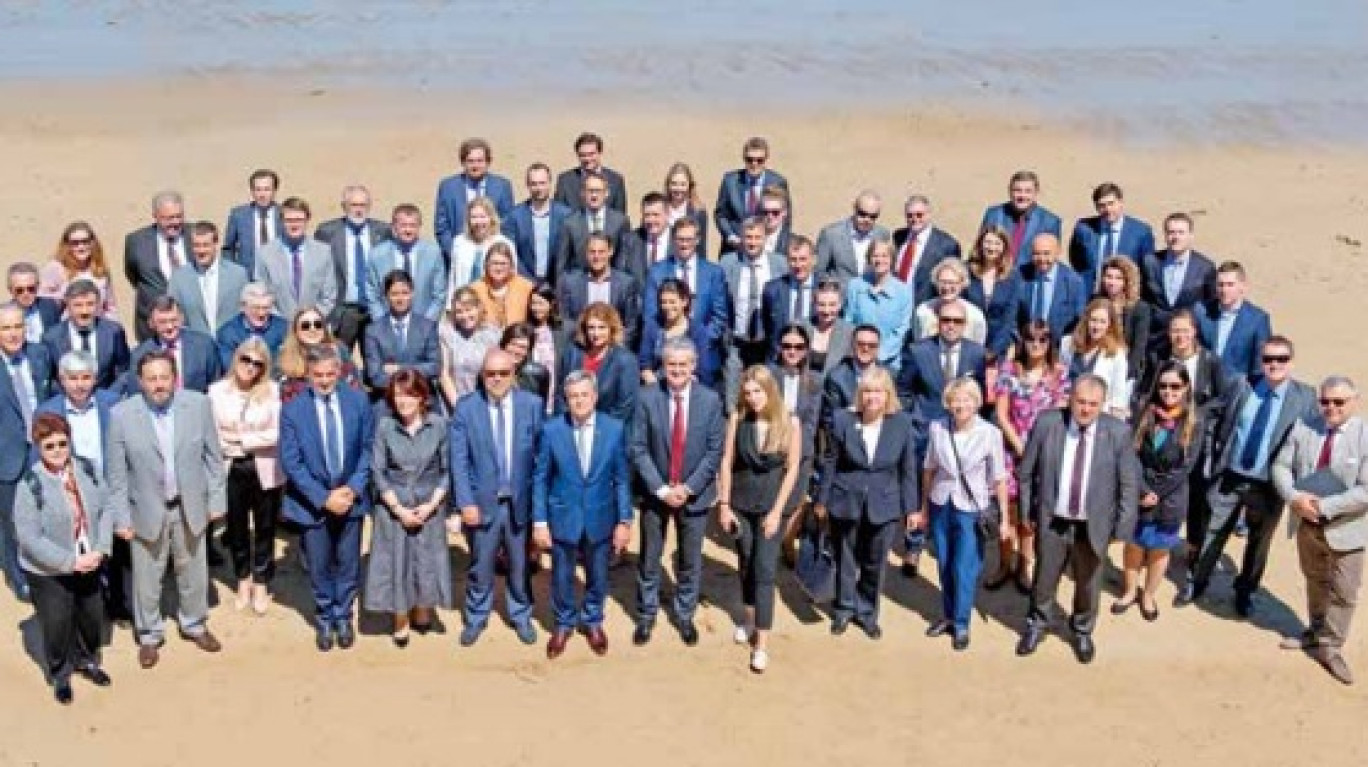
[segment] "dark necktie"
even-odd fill
[[[366,253],[363,236],[365,231],[366,223],[357,224],[347,221],[346,225],[354,240],[352,257],[353,261],[353,278],[356,288],[357,302],[363,305],[368,303],[367,294],[367,264]]]
[[[1080,426],[1074,454],[1068,501],[1068,514],[1075,519],[1081,516],[1083,500],[1087,452],[1088,426]]]
[[[172,270],[179,268],[183,263],[178,251],[178,238],[171,236],[167,236],[166,238],[168,256],[168,260],[171,266]]]
[[[1012,228],[1011,237],[1011,254],[1014,259],[1019,258],[1020,250],[1025,238],[1028,217],[1028,213],[1024,212],[1017,216]]]
[[[301,250],[302,242],[291,242],[287,240],[287,246],[291,254],[292,266],[292,282],[293,294],[297,303],[300,299],[303,275],[303,266],[301,256]]]
[[[789,319],[790,322],[806,322],[810,319],[808,315],[807,306],[806,295],[808,287],[806,282],[801,282],[791,289],[791,297]]]
[[[503,497],[511,497],[511,469],[508,458],[507,449],[505,412],[506,402],[495,403],[495,431],[496,467],[498,474],[498,494]]]
[[[760,287],[758,271],[758,262],[753,260],[749,266],[749,296],[747,326],[747,332],[748,340],[755,341],[761,337]]]
[[[649,238],[648,265],[653,264],[657,261],[658,245],[657,238],[656,238],[648,233],[647,236]]]
[[[412,254],[415,243],[400,243],[398,247],[401,258],[401,267],[403,271],[411,277],[413,276]]]
[[[268,242],[269,238],[268,217],[270,212],[270,208],[261,208],[257,208],[258,216],[258,246],[264,245]]]
[[[1330,467],[1334,442],[1337,435],[1337,428],[1331,426],[1327,431],[1317,460],[1316,467],[1317,470],[1327,469]]]
[[[1274,401],[1277,395],[1273,390],[1268,389],[1257,411],[1240,452],[1240,466],[1247,471],[1256,469],[1259,454],[1259,450],[1270,423]]]
[[[333,395],[321,395],[321,399],[324,409],[324,443],[326,467],[328,471],[331,482],[335,483],[340,479],[343,462],[340,440],[339,429],[332,406]]]
[[[1115,239],[1115,235],[1111,224],[1103,223],[1104,229],[1100,250],[1099,264],[1112,256]]]
[[[687,415],[682,394],[676,392],[673,396],[674,408],[671,430],[669,465],[669,481],[671,485],[681,484],[686,446],[686,421]]]
[[[78,328],[77,332],[80,339],[80,351],[88,353],[91,351],[90,343],[90,339],[93,329],[91,328]]]

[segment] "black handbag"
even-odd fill
[[[991,498],[986,508],[980,506],[966,480],[962,461],[954,440],[953,423],[948,426],[949,440],[956,464],[957,472],[961,487],[972,504],[977,515],[976,527],[980,533],[986,537],[996,538],[1002,523],[1002,511],[995,497]]]
[[[836,570],[835,559],[826,525],[810,513],[805,515],[798,539],[799,548],[795,566],[795,574],[801,588],[813,603],[824,603],[834,599]]]

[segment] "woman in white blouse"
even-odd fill
[[[1084,373],[1093,373],[1107,382],[1107,400],[1105,404],[1107,412],[1119,418],[1128,419],[1130,414],[1130,392],[1128,355],[1121,324],[1110,301],[1104,298],[1096,298],[1089,303],[1073,334],[1061,339],[1060,360],[1069,370],[1071,381]]]
[[[450,248],[449,281],[447,295],[452,296],[459,289],[481,278],[486,254],[493,243],[501,242],[507,245],[513,255],[513,262],[517,263],[516,249],[511,240],[501,234],[499,217],[493,202],[485,197],[477,197],[468,203],[465,230],[454,237]]]
[[[929,524],[938,560],[944,617],[928,628],[926,636],[937,637],[951,634],[955,651],[968,649],[969,625],[984,558],[985,542],[981,536],[980,517],[995,502],[999,510],[1007,509],[1007,472],[1001,431],[978,416],[984,398],[977,382],[967,377],[954,380],[944,390],[943,401],[949,417],[931,423],[923,471],[923,501],[912,523],[919,527]],[[997,532],[1006,541],[1015,533],[1012,524],[1000,524]]]
[[[274,572],[274,532],[284,478],[277,456],[281,400],[278,386],[271,378],[269,349],[260,337],[251,336],[240,344],[234,354],[231,368],[225,377],[211,385],[208,391],[225,459],[228,463],[226,524],[225,536],[238,584],[235,606],[240,611],[249,604],[257,614],[266,614],[270,601],[268,587]]]
[[[938,296],[922,303],[916,309],[915,317],[918,339],[935,337],[939,331],[939,307],[950,302],[957,302],[964,308],[966,320],[964,337],[982,345],[987,337],[987,322],[982,310],[961,296],[969,283],[969,272],[960,259],[944,259],[934,268],[932,276]]]

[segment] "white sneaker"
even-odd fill
[[[767,651],[762,649],[754,649],[751,654],[750,659],[750,667],[753,672],[758,673],[762,673],[767,669],[769,657]]]
[[[742,645],[747,644],[751,641],[751,631],[746,627],[737,625],[735,628],[733,636],[734,643]]]

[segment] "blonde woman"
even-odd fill
[[[1121,419],[1128,419],[1130,412],[1129,401],[1131,388],[1128,377],[1129,363],[1119,320],[1108,299],[1096,298],[1089,303],[1073,334],[1061,340],[1060,360],[1069,370],[1071,381],[1084,373],[1091,373],[1103,379],[1107,385],[1107,400],[1104,404],[1109,413]]]
[[[470,286],[458,290],[452,297],[448,314],[439,327],[439,341],[442,357],[439,382],[446,404],[452,408],[463,397],[475,391],[486,352],[499,344],[499,332],[484,321],[484,306],[476,292]]]
[[[491,325],[500,330],[509,325],[525,321],[528,316],[530,298],[535,288],[534,283],[517,273],[515,257],[511,245],[504,242],[494,242],[488,249],[485,255],[482,277],[469,285],[484,306],[484,313]]]
[[[697,253],[707,256],[707,212],[697,192],[696,180],[689,166],[682,162],[676,162],[669,168],[665,177],[662,192],[666,199],[666,210],[668,226],[672,227],[676,221],[685,218],[692,218],[698,225],[698,236]]]
[[[325,318],[317,308],[309,307],[297,311],[277,356],[277,375],[280,385],[282,403],[288,403],[298,394],[311,387],[307,369],[306,354],[310,347],[321,345],[331,345],[337,348],[342,367],[341,378],[347,385],[359,390],[361,386],[361,377],[355,366],[350,360],[350,355],[335,338]]]
[[[238,584],[235,606],[240,611],[250,605],[258,615],[266,614],[270,601],[269,585],[274,572],[274,533],[284,479],[277,453],[281,399],[278,385],[272,379],[269,349],[260,337],[252,336],[237,346],[228,374],[210,386],[208,392],[224,457],[228,465],[225,538]]]
[[[92,227],[84,221],[77,221],[70,224],[64,229],[51,260],[40,269],[38,295],[62,302],[68,285],[80,279],[90,280],[98,287],[100,298],[100,316],[110,320],[121,322],[102,246]]]
[[[768,637],[773,624],[775,575],[786,514],[802,458],[802,427],[796,415],[790,415],[774,377],[767,368],[758,364],[743,371],[739,407],[729,418],[718,482],[720,526],[735,538],[745,618],[736,629],[736,642],[751,645],[750,669],[762,674],[768,666]]]
[[[922,302],[916,309],[917,338],[922,339],[935,337],[939,331],[939,309],[947,303],[957,303],[964,308],[966,321],[963,337],[984,346],[987,336],[987,322],[981,309],[963,296],[968,284],[968,272],[961,260],[951,258],[942,261],[933,268],[932,275],[937,297]]]
[[[493,202],[485,197],[477,197],[468,203],[465,230],[453,238],[450,248],[449,278],[447,295],[451,296],[459,289],[476,281],[482,276],[486,254],[495,243],[503,243],[508,247],[516,265],[516,248],[511,241],[500,232],[501,221]]]

